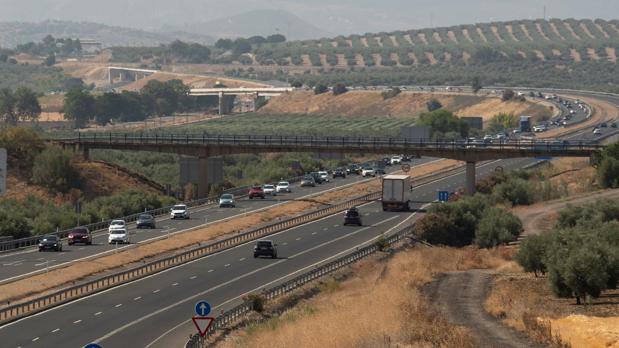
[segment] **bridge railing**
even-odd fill
[[[74,137],[56,139],[52,140],[60,143],[96,146],[101,146],[106,144],[121,145],[215,145],[255,146],[260,147],[283,146],[307,147],[327,150],[340,147],[355,149],[381,148],[390,149],[400,148],[413,150],[417,149],[458,150],[474,150],[480,148],[502,150],[528,150],[551,151],[587,150],[594,151],[603,149],[603,145],[597,145],[594,140],[588,141],[509,139],[487,141],[451,140],[440,140],[433,141],[426,139],[363,137],[316,137],[310,136],[236,135],[190,134],[161,134],[97,133],[79,133]]]

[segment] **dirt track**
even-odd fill
[[[538,347],[523,334],[503,324],[486,312],[483,305],[492,282],[492,271],[484,270],[471,270],[465,271],[443,273],[424,289],[431,302],[439,304],[449,320],[455,324],[463,326],[467,328],[476,341],[476,347]]]

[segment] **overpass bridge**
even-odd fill
[[[65,147],[71,147],[77,151],[82,151],[85,158],[89,158],[89,149],[105,149],[158,152],[196,157],[200,160],[198,186],[199,195],[205,195],[209,180],[208,158],[225,155],[253,153],[292,152],[311,152],[379,154],[407,154],[452,159],[466,162],[466,193],[472,195],[475,191],[475,172],[476,162],[499,159],[533,157],[590,157],[602,150],[605,146],[579,141],[572,142],[555,140],[543,141],[508,141],[491,144],[470,143],[462,141],[429,141],[421,139],[387,138],[283,136],[262,135],[158,134],[79,133],[73,137],[53,139],[47,141]]]
[[[194,88],[190,90],[189,95],[197,97],[204,96],[218,96],[218,111],[219,115],[224,115],[224,108],[223,104],[224,96],[228,95],[239,96],[249,96],[253,97],[254,101],[259,97],[267,97],[278,96],[284,93],[295,91],[293,87],[238,87],[234,88]]]
[[[115,77],[114,73],[116,73],[118,77],[118,81],[121,82],[128,80],[131,75],[133,77],[131,81],[136,81],[161,71],[156,70],[144,69],[127,67],[113,66],[107,66],[108,74],[108,79],[109,85],[113,85],[115,81]]]

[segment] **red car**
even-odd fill
[[[265,198],[265,194],[263,188],[260,186],[254,186],[250,188],[248,195],[249,199],[252,199],[258,197],[263,199]]]
[[[73,229],[68,235],[68,245],[72,245],[76,243],[82,243],[86,245],[91,245],[92,243],[92,237],[91,233],[87,227],[80,227]]]

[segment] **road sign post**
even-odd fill
[[[211,307],[208,302],[203,300],[196,303],[194,308],[197,316],[192,317],[192,320],[199,333],[201,337],[205,337],[215,318],[206,316],[211,312]]]
[[[439,202],[447,202],[449,199],[449,192],[447,191],[439,191],[438,194],[438,198]]]

